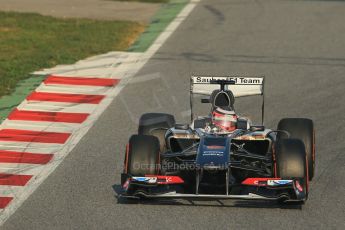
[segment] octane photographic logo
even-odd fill
[[[164,162],[161,164],[147,164],[137,163],[133,164],[133,168],[137,170],[139,169],[144,170],[173,171],[179,171],[188,170],[193,171],[198,170],[204,167],[211,166],[213,166],[211,162],[209,165],[191,164],[180,164],[173,162]],[[217,164],[217,169],[227,169],[229,165],[225,164]],[[122,165],[121,165],[122,167],[124,166]],[[210,170],[212,169],[211,167]]]
[[[133,164],[133,169],[139,170],[137,169],[146,170],[160,170],[162,168],[160,164],[144,164],[136,162],[136,163]]]

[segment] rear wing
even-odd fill
[[[225,77],[207,76],[191,76],[191,92],[194,94],[210,95],[214,90],[219,89],[219,85],[211,84],[211,81],[220,80],[232,81],[234,83],[227,86],[230,91],[231,90],[235,97],[249,96],[258,95],[263,95],[264,91],[264,77],[229,77],[223,76]]]
[[[262,126],[264,123],[264,85],[265,81],[264,77],[259,77],[237,76],[218,76],[193,75],[191,78],[190,90],[191,114],[191,119],[194,120],[193,113],[193,94],[207,95],[211,95],[213,91],[220,88],[220,86],[213,83],[219,80],[229,82],[229,84],[227,84],[225,89],[232,91],[234,97],[239,97],[261,95],[262,97]]]

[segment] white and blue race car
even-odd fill
[[[276,129],[268,129],[263,125],[264,109],[264,77],[241,77],[191,76],[191,124],[176,124],[173,115],[160,113],[148,113],[141,116],[139,123],[138,134],[132,135],[126,148],[124,164],[124,170],[121,176],[123,191],[120,197],[131,198],[165,198],[177,199],[181,198],[196,199],[247,199],[289,201],[298,201],[303,203],[308,199],[309,181],[313,179],[315,164],[315,135],[313,121],[305,118],[285,118],[280,121]],[[262,108],[262,123],[258,125],[253,125],[249,118],[238,116],[234,107],[235,97],[261,95],[263,99]],[[203,116],[196,116],[193,100],[196,95],[202,95],[201,103],[209,103],[209,113]]]

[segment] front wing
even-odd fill
[[[143,198],[154,199],[190,199],[211,200],[215,199],[218,200],[228,199],[249,200],[257,200],[300,201],[305,201],[307,198],[307,192],[303,186],[301,186],[302,182],[296,179],[292,180],[283,180],[280,178],[248,178],[238,185],[232,185],[237,188],[243,188],[241,193],[218,194],[184,193],[182,187],[188,186],[181,177],[175,176],[147,175],[143,177],[134,177],[128,176],[127,179],[123,184],[123,192],[120,196],[124,198],[137,199]]]

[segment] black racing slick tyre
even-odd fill
[[[297,179],[302,182],[303,187],[307,198],[308,192],[308,169],[307,158],[304,143],[299,139],[282,139],[277,142],[275,148],[275,160],[276,176],[283,179]]]
[[[315,138],[314,125],[312,120],[304,118],[285,118],[280,121],[277,129],[286,131],[290,134],[290,138],[294,138],[302,140],[304,144],[307,157],[308,166],[308,170],[309,180],[311,181],[314,176],[315,170]],[[283,133],[278,133],[278,140],[287,138],[287,136]]]
[[[164,152],[166,148],[165,138],[165,134],[168,129],[174,127],[175,123],[175,119],[173,115],[162,113],[147,113],[142,115],[139,121],[139,125],[138,132],[139,135],[152,135],[158,138],[158,139],[160,143],[160,148],[161,152]]]
[[[130,139],[127,148],[125,159],[125,172],[130,175],[135,176],[154,175],[158,173],[159,169],[160,154],[159,151],[159,142],[157,138],[153,136],[143,135],[133,135]]]

